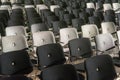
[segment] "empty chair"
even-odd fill
[[[92,16],[90,17],[89,18],[89,22],[90,24],[94,24],[97,25],[97,26],[100,30],[101,26],[101,20],[98,18],[100,17]]]
[[[112,10],[106,10],[105,13],[105,15],[110,15],[115,16],[115,12]]]
[[[74,19],[76,17],[72,14],[64,14],[64,20],[67,24],[68,25],[72,25],[72,19]]]
[[[88,16],[93,16],[93,14],[95,10],[92,8],[86,8],[86,12],[90,15]]]
[[[79,39],[74,39],[69,41],[68,45],[70,50],[70,60],[73,61],[77,60],[78,59],[82,59],[91,57],[93,53],[90,40],[88,39],[90,38],[79,38],[81,39],[77,38]],[[74,64],[75,68],[79,71],[85,71],[85,69],[84,62],[80,63]]]
[[[76,18],[79,18],[80,9],[73,9],[72,12]]]
[[[59,11],[64,9],[60,8],[55,8],[54,11],[55,15],[59,17]]]
[[[50,11],[53,12],[54,12],[55,7],[56,8],[60,8],[60,6],[58,5],[51,5],[50,7]]]
[[[80,28],[82,28],[82,36],[85,37],[90,38],[90,40],[94,37],[99,34],[99,32],[97,26],[94,24],[87,24],[85,25],[84,25]]]
[[[48,68],[43,71],[41,75],[43,79],[44,80],[49,80],[47,79],[52,80],[58,80],[62,79],[63,80],[84,80],[83,74],[82,76],[80,73],[79,77],[80,76],[79,78],[75,68],[71,65],[70,64],[66,64],[64,65],[59,65]]]
[[[48,9],[48,7],[44,4],[40,4],[36,6],[37,10],[38,13],[41,14],[40,11],[44,9]]]
[[[45,23],[37,23],[39,24],[35,24],[31,25],[31,32],[33,33],[41,31],[48,31],[48,28]]]
[[[92,3],[86,3],[87,7],[87,8],[91,8],[95,9],[95,7],[94,3],[90,2]]]
[[[113,15],[104,15],[104,21],[107,22],[114,22],[116,24],[115,16]]]
[[[21,50],[17,51],[7,52],[3,53],[0,57],[2,58],[0,58],[0,62],[1,66],[0,64],[1,74],[6,75],[13,75],[17,74],[15,75],[20,74],[27,74],[31,72],[32,70],[32,64],[31,64],[29,56],[26,50]],[[6,59],[8,60],[3,60]],[[7,64],[4,64],[5,63]]]
[[[113,38],[111,34],[109,33],[105,33],[107,34],[100,34],[95,37],[96,47],[97,52],[98,56],[100,54],[108,54],[112,57],[118,56],[118,53],[116,49],[115,51],[115,46]]]
[[[102,22],[101,25],[102,33],[111,33],[111,34],[116,32],[116,27],[114,23],[112,22]]]
[[[112,59],[109,55],[100,55],[98,56],[97,56],[90,58],[85,61],[86,70],[87,76],[87,80],[114,80],[116,77],[116,72],[113,64]]]
[[[67,42],[73,39],[78,38],[79,38],[77,31],[77,29],[73,28],[62,28],[64,29],[60,29],[60,42],[62,45],[63,46],[67,45],[69,43]]]
[[[37,49],[36,53],[38,57],[39,70],[40,69],[42,69],[50,67],[56,65],[64,64],[66,60],[65,59],[65,58],[62,46],[60,44],[56,43],[50,43],[52,44],[48,44],[41,46],[37,47]]]
[[[59,21],[58,17],[53,15],[51,16],[47,16],[47,23],[50,29],[51,28],[53,27],[53,22],[55,21]]]
[[[100,11],[95,11],[94,14],[94,16],[99,17],[100,21],[102,22],[104,19],[103,13]]]
[[[116,13],[120,13],[120,5],[117,1],[117,3],[112,3],[113,9],[115,12]]]
[[[59,34],[59,30],[63,28],[67,28],[67,25],[65,21],[54,21],[53,24],[53,30],[54,34],[58,35]]]
[[[78,32],[81,32],[81,26],[85,24],[84,20],[79,18],[74,18],[76,19],[72,19],[72,26],[77,29]]]
[[[104,4],[103,5],[104,11],[108,10],[112,10],[112,5],[108,3]]]
[[[88,19],[89,15],[87,12],[84,11],[80,13],[79,16],[80,18],[84,20],[85,23],[88,23]]]
[[[26,47],[28,46],[24,37],[19,35],[15,35],[13,36],[8,36],[2,37],[2,48],[3,52],[7,52],[16,51],[24,49],[28,48]]]
[[[33,33],[32,37],[33,35],[33,43],[34,49],[36,52],[36,47],[37,47],[47,44],[56,43],[55,38],[53,32],[49,31],[41,31],[43,32],[39,32]]]
[[[6,30],[6,36],[15,35],[21,35],[26,36],[26,32],[24,26],[13,26],[9,27],[6,27],[5,32]]]

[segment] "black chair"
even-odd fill
[[[84,20],[79,18],[74,18],[76,19],[72,19],[72,26],[76,28],[79,33],[81,30],[81,26],[85,24]]]
[[[84,11],[83,11],[79,13],[79,17],[84,20],[85,23],[88,23],[88,20],[89,14]]]
[[[65,9],[70,13],[68,14],[72,14],[72,12],[73,8],[70,6],[69,6]]]
[[[116,78],[116,74],[115,69],[113,64],[112,59],[109,55],[101,55],[97,56],[90,58],[85,61],[85,64],[87,76],[87,80],[114,80]]]
[[[28,80],[24,77],[22,76],[25,74],[29,74],[31,71],[32,73],[33,67],[30,60],[28,53],[26,50],[19,50],[21,51],[16,51],[4,53],[3,52],[1,56],[0,54],[0,74],[4,76],[3,77],[6,75],[9,75],[8,79],[9,77],[11,79],[12,76],[12,80],[17,79],[15,78],[20,78],[18,77],[19,75],[23,78],[25,78],[25,80]],[[4,78],[2,79],[4,80]],[[6,78],[7,80],[7,77]]]
[[[105,13],[105,15],[110,15],[115,16],[115,14],[114,10],[106,10]]]
[[[76,60],[79,59],[88,58],[92,56],[93,52],[91,47],[91,43],[89,39],[87,38],[82,38],[80,39],[74,39],[70,41],[69,40],[68,46],[70,50],[70,60],[71,62]],[[83,71],[84,73],[85,70],[84,63],[79,63],[81,64],[74,64],[75,68],[79,71]]]
[[[102,22],[104,19],[103,12],[99,11],[95,11],[94,14],[94,16],[99,17],[100,21]]]
[[[104,21],[107,22],[114,22],[116,24],[115,16],[111,15],[104,15]]]
[[[42,71],[41,77],[42,75],[42,80],[84,80],[83,74],[82,76],[81,73],[79,78],[75,68],[71,65],[69,64],[65,64],[67,65],[57,65],[46,69]]]
[[[59,17],[59,11],[64,9],[61,8],[56,8],[54,9],[55,15]]]
[[[92,8],[86,8],[86,12],[90,15],[88,16],[93,16],[93,14],[95,10]]]
[[[73,9],[72,12],[76,18],[79,18],[80,9]]]
[[[58,35],[59,34],[59,30],[62,28],[67,28],[67,25],[65,21],[54,21],[53,24],[53,31],[55,35]]]
[[[26,76],[14,76],[10,77],[4,77],[0,78],[0,80],[31,80],[31,78],[27,78]]]
[[[38,61],[39,69],[44,69],[55,65],[64,64],[66,60],[64,55],[63,50],[60,44],[56,44],[52,43],[54,44],[49,44],[38,47],[36,53],[38,57]]]
[[[47,24],[49,28],[52,28],[53,26],[53,22],[55,21],[59,21],[59,18],[57,16],[51,15],[53,16],[47,16]]]
[[[68,11],[60,10],[59,13],[59,18],[60,20],[64,20],[64,14],[69,14],[69,12]]]
[[[118,0],[112,0],[112,3],[118,3]]]
[[[72,19],[74,19],[76,17],[72,14],[64,14],[64,20],[67,24],[68,25],[72,25]]]
[[[97,26],[100,30],[101,26],[101,22],[99,18],[100,17],[92,16],[90,17],[89,18],[89,23],[92,24],[98,25]]]

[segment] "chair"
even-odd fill
[[[32,34],[36,32],[43,31],[48,31],[48,28],[45,23],[37,23],[39,24],[35,24],[31,25],[31,30]]]
[[[13,26],[9,27],[6,27],[5,32],[6,32],[6,36],[17,35],[21,35],[26,36],[26,32],[24,26]]]
[[[67,24],[68,25],[72,25],[72,19],[74,19],[76,17],[72,14],[64,14],[64,20]]]
[[[120,7],[120,4],[118,3],[112,3],[113,9],[115,12],[116,13],[120,13],[120,9],[119,11]]]
[[[94,37],[99,34],[99,32],[97,26],[94,24],[87,24],[85,25],[84,25],[80,28],[82,28],[82,36],[88,38],[90,38],[90,40]]]
[[[108,10],[112,10],[112,5],[108,3],[104,4],[103,5],[104,11]]]
[[[95,37],[96,47],[97,53],[98,55],[103,54],[108,54],[112,57],[118,56],[118,53],[116,49],[115,51],[115,45],[112,35],[109,33],[105,33],[107,34],[100,34]]]
[[[72,12],[76,18],[79,18],[80,9],[73,9]]]
[[[109,55],[100,55],[98,56],[97,56],[90,58],[85,61],[86,70],[87,76],[87,80],[114,80],[116,77],[116,72],[113,64],[112,59]]]
[[[24,37],[19,35],[15,35],[11,36],[8,36],[2,37],[2,48],[3,52],[8,52],[20,50],[25,49],[28,47],[27,43]]]
[[[104,22],[114,22],[116,24],[115,16],[113,15],[104,15]]]
[[[53,12],[54,12],[55,7],[56,8],[60,8],[60,6],[58,5],[51,5],[50,7],[50,11]]]
[[[90,58],[93,54],[93,53],[90,40],[87,38],[79,38],[81,39],[77,38],[79,39],[74,39],[69,41],[68,46],[70,50],[70,61],[72,62],[76,60],[81,59]],[[85,69],[84,62],[80,62],[82,63],[73,64],[75,68],[79,71],[85,72]]]
[[[65,28],[67,28],[68,27],[65,21],[54,21],[53,24],[53,31],[55,35],[58,35],[60,30],[60,29]]]
[[[95,12],[94,8],[86,8],[86,12],[87,12],[89,16],[93,16],[94,10]]]
[[[91,3],[86,3],[87,7],[87,8],[91,8],[96,9],[94,3],[90,2]]]
[[[89,15],[87,12],[84,11],[80,13],[79,16],[80,18],[84,20],[85,23],[88,23],[88,19]]]
[[[92,16],[90,17],[89,18],[89,23],[91,24],[95,24],[98,28],[99,30],[101,27],[101,20],[98,18],[100,17]]]
[[[71,65],[70,64],[66,64],[64,65],[57,65],[49,68],[43,71],[41,75],[43,79],[44,80],[49,80],[47,79],[52,80],[84,80],[83,74],[82,76],[80,73],[79,77],[80,76],[79,78],[75,68]]]
[[[37,49],[36,53],[38,57],[38,61],[39,69],[43,69],[51,67],[55,65],[57,65],[64,64],[66,60],[64,54],[63,49],[61,45],[57,43],[50,43],[52,44],[48,44],[41,46],[37,47]]]
[[[70,40],[77,38],[79,38],[77,31],[77,29],[73,28],[62,28],[64,29],[60,29],[60,42],[62,46],[63,46],[67,45]]]
[[[26,77],[23,75],[31,73],[33,69],[33,66],[32,65],[28,54],[27,51],[23,50],[19,50],[19,51],[6,52],[1,55],[0,56],[0,74],[2,74],[3,78],[0,79],[3,80],[17,80],[15,79],[20,80],[28,80],[30,79]],[[5,76],[7,77],[4,77]]]
[[[112,34],[116,32],[116,27],[114,23],[112,22],[102,22],[101,25],[102,33],[111,33]]]
[[[72,19],[72,26],[77,29],[78,32],[81,32],[81,26],[84,25],[85,25],[85,24],[84,20],[79,18],[74,18],[76,19]]]
[[[95,11],[94,14],[94,16],[99,17],[100,21],[102,22],[104,19],[103,13],[100,11]]]
[[[39,32],[33,33],[32,37],[33,35],[33,46],[35,51],[36,51],[36,47],[37,47],[47,44],[56,43],[55,38],[53,32],[49,31],[41,31],[43,32]]]

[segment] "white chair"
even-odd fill
[[[11,15],[12,9],[10,5],[1,5],[0,9],[1,8],[2,9],[8,10]]]
[[[104,12],[107,10],[112,10],[112,5],[108,3],[104,4],[103,3]]]
[[[25,5],[25,9],[30,8],[35,8],[35,6],[33,5]]]
[[[16,35],[12,36],[8,36],[2,37],[2,48],[3,52],[8,52],[20,50],[27,48],[27,44],[25,40],[24,36],[21,36]]]
[[[118,43],[119,51],[120,49],[120,30],[118,31],[117,31]]]
[[[60,6],[58,5],[50,5],[50,11],[53,12],[54,12],[55,7],[56,8],[60,8]]]
[[[115,47],[114,41],[112,35],[109,33],[105,33],[107,34],[100,34],[95,37],[96,45],[96,49],[99,55],[100,54],[107,54],[111,55],[111,57],[117,56],[119,55],[115,53],[118,53]]]
[[[101,25],[103,35],[105,33],[109,33],[113,35],[114,39],[115,42],[117,40],[116,31],[117,31],[116,28],[115,24],[112,22],[102,22]]]
[[[113,9],[115,12],[116,13],[120,13],[120,4],[118,3],[112,3]]]
[[[92,40],[92,38],[99,34],[99,31],[96,25],[94,24],[88,24],[84,25],[81,27],[82,31],[82,36],[87,38],[91,38],[89,39]]]
[[[94,24],[85,24],[87,25],[83,25],[81,28],[82,32],[82,36],[90,39],[91,40],[91,44],[94,48],[95,46],[95,44],[94,37],[99,34],[99,31],[96,25]]]
[[[116,27],[114,23],[112,22],[103,22],[101,23],[102,33],[111,33],[111,34],[115,32],[116,32]]]
[[[17,35],[21,35],[26,36],[26,32],[24,26],[13,26],[9,27],[6,27],[5,32],[6,30],[6,36]]]
[[[7,2],[9,2],[9,0],[1,0],[2,3]]]
[[[41,46],[47,44],[56,43],[55,38],[53,32],[49,31],[41,31],[43,32],[39,32],[33,33],[32,37],[33,35],[33,46],[35,51],[36,51],[36,47]]]
[[[48,9],[48,7],[44,4],[38,4],[40,5],[36,5],[37,12],[40,14],[40,11],[44,9]]]
[[[95,9],[95,7],[94,3],[90,2],[92,3],[86,3],[87,7],[87,8],[91,8]]]
[[[18,1],[16,0],[10,0],[11,4],[16,3]]]
[[[64,28],[60,29],[60,42],[62,46],[63,46],[67,45],[70,40],[74,39],[79,38],[77,31],[77,29],[75,28]]]

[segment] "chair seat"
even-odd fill
[[[77,70],[81,72],[85,72],[85,70],[84,61],[83,63],[75,64],[73,65]]]

